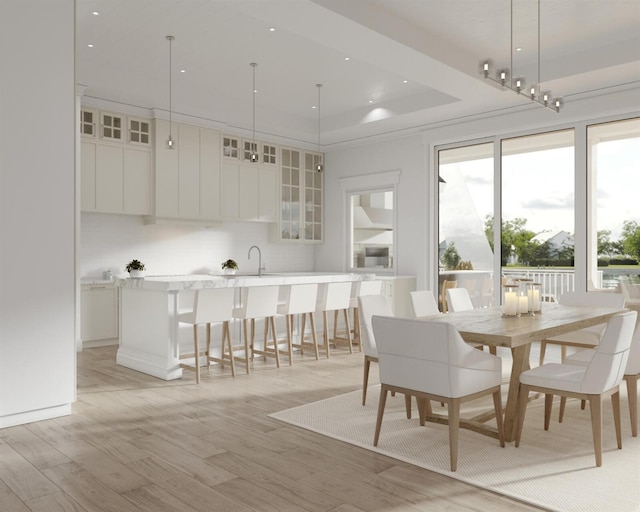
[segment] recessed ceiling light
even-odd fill
[[[404,79],[406,80],[403,80],[403,83],[406,83],[404,84],[408,83],[408,80]]]
[[[317,108],[316,105],[314,105],[310,108],[315,109]]]
[[[369,104],[373,103],[373,100],[369,100],[368,102]]]
[[[95,16],[98,16],[99,14],[99,12],[98,11],[94,11],[91,13]]]
[[[349,61],[350,59],[350,57],[345,57],[344,59],[345,61]]]
[[[93,48],[95,46],[93,44],[89,44],[87,45],[89,48]]]
[[[520,47],[516,48],[517,53],[518,52],[520,52],[523,50],[521,49],[523,48]]]
[[[270,27],[269,30],[271,32],[275,32],[276,28],[275,30],[275,27]]]
[[[180,73],[186,73],[186,69],[182,69],[181,68]]]

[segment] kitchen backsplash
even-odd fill
[[[298,271],[314,271],[314,245],[269,243],[269,225],[262,223],[222,222],[207,228],[189,224],[171,224],[165,223],[145,225],[141,217],[137,216],[81,213],[80,278],[97,278],[110,269],[115,277],[126,277],[125,265],[134,258],[145,263],[147,275],[161,275],[203,273],[219,273],[222,262],[230,258],[238,263],[240,272],[256,272],[258,267],[258,255],[254,250],[251,260],[247,259],[248,250],[253,245],[259,246],[262,252],[262,260],[267,272]]]

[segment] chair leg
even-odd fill
[[[566,406],[567,397],[563,396],[561,398],[560,405],[558,423],[562,423]]]
[[[515,447],[519,447],[522,432],[523,428],[527,405],[528,399],[529,389],[526,385],[520,384],[518,400],[518,408],[516,425],[515,438]]]
[[[611,399],[613,412],[616,435],[617,445],[618,449],[622,449],[622,443],[621,422],[620,403],[619,390],[611,395]]]
[[[369,371],[371,362],[369,358],[365,355],[364,361],[363,382],[362,405],[365,406],[366,402],[366,398],[368,382]]]
[[[540,341],[540,351],[539,364],[541,367],[544,363],[544,361],[546,350],[546,345],[547,345],[545,340]]]
[[[374,438],[374,446],[377,446],[379,438],[384,411],[386,403],[386,400],[388,389],[386,385],[382,383],[380,394],[377,416]]]
[[[451,471],[454,472],[457,470],[458,446],[460,411],[460,399],[453,398],[448,400],[448,412],[449,432],[450,454]]]
[[[411,407],[411,395],[409,394],[405,394],[405,406],[407,419],[411,419],[411,412],[412,414]]]
[[[592,431],[596,463],[599,468],[602,464],[602,406],[601,395],[589,395],[589,401],[591,413]]]
[[[631,425],[632,437],[637,437],[638,433],[637,432],[638,418],[637,387],[639,375],[628,375],[623,378],[626,381],[629,406],[629,410]]]
[[[502,414],[502,402],[501,391],[498,389],[493,395],[494,406],[496,421],[499,437],[500,446],[505,448],[504,424]]]
[[[544,430],[547,431],[549,430],[550,419],[552,407],[553,399],[553,394],[545,394],[544,418]]]

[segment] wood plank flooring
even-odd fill
[[[167,382],[115,365],[116,346],[88,349],[78,354],[78,399],[70,416],[0,430],[0,512],[213,512],[288,511],[319,512],[455,512],[459,511],[526,512],[539,509],[444,476],[268,418],[267,414],[361,388],[362,354],[349,355],[345,349],[336,349],[329,360],[295,354],[293,365],[276,369],[272,361],[257,361],[250,376],[240,372],[232,379],[229,368],[203,370],[201,384],[196,386],[194,373],[186,371],[181,380]],[[373,371],[370,379],[376,383],[377,371]]]

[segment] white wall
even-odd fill
[[[3,0],[0,21],[0,61],[3,65],[0,90],[0,427],[68,414],[75,395],[75,375],[74,310],[75,306],[74,139],[74,0],[68,0]]]
[[[262,260],[267,272],[296,271],[310,271],[314,269],[314,249],[313,245],[273,243],[269,242],[269,223],[219,223],[207,228],[193,224],[167,223],[145,225],[140,216],[81,213],[80,274],[82,278],[100,277],[103,271],[111,270],[115,276],[127,277],[124,266],[134,258],[145,263],[147,275],[187,274],[198,273],[220,273],[222,262],[230,258],[238,263],[240,272],[256,272],[258,267],[258,256],[254,249],[249,261],[247,252],[252,245],[258,245],[262,253]]]

